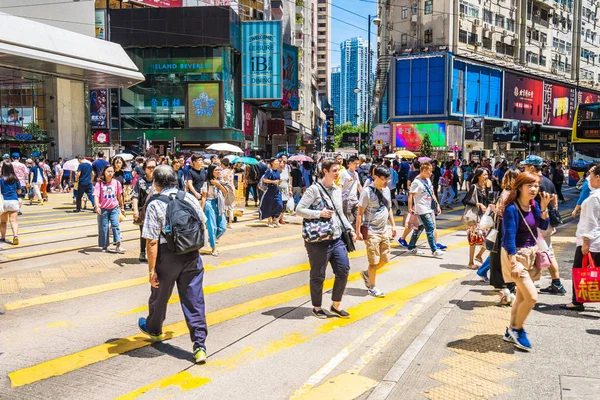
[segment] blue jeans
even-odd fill
[[[107,248],[110,243],[109,236],[109,222],[112,228],[113,240],[114,245],[121,242],[120,233],[119,220],[120,214],[120,210],[118,206],[113,209],[101,209],[101,213],[98,217],[98,243],[99,247],[103,248]]]
[[[490,259],[490,258],[489,255],[480,267],[477,272],[477,275],[481,277],[487,277],[488,272],[490,269],[490,264],[491,266]]]
[[[218,199],[211,199],[206,201],[204,208],[204,211],[207,218],[207,228],[209,235],[209,241],[211,248],[216,248],[216,240],[220,238],[225,232],[227,227],[227,222],[225,214],[219,215],[218,203]]]
[[[418,230],[414,231],[410,242],[409,247],[412,248],[416,246],[416,243],[421,233],[425,230],[430,247],[432,252],[435,252],[437,249],[437,245],[435,241],[434,235],[435,227],[434,221],[434,217],[433,213],[428,213],[426,214],[418,215],[419,221],[420,222]]]

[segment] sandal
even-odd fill
[[[483,263],[483,261],[482,257],[479,257],[478,256],[474,257],[475,260],[481,263]]]
[[[569,304],[564,304],[560,305],[560,308],[565,310],[576,311],[585,311],[585,309],[584,305],[575,305],[571,303]]]
[[[470,264],[469,266],[468,264],[468,268],[472,270],[478,270],[479,268],[478,266],[474,264]]]

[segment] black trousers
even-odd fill
[[[310,265],[310,287],[311,299],[313,307],[321,307],[322,303],[323,287],[328,263],[331,263],[335,277],[332,293],[332,301],[337,302],[341,301],[347,283],[350,266],[347,249],[342,240],[338,238],[334,240],[318,243],[305,243]]]
[[[573,268],[581,268],[584,256],[582,252],[582,246],[577,246],[575,254],[573,264]],[[575,283],[573,279],[572,286],[572,303],[575,305],[581,305],[584,303],[576,302],[576,296]],[[593,258],[595,266],[600,266],[600,253],[591,253]]]
[[[175,285],[177,285],[180,301],[187,326],[189,330],[194,349],[200,347],[204,348],[207,334],[207,325],[205,313],[205,303],[203,291],[203,279],[204,271],[202,261],[197,251],[181,255],[176,255],[169,250],[166,244],[159,244],[156,268],[160,287],[151,289],[151,295],[149,301],[149,313],[146,324],[149,333],[156,335],[162,333],[163,323],[166,317],[167,305]]]
[[[564,197],[562,193],[562,184],[556,183],[554,183],[555,188],[557,193],[558,199],[560,202],[564,201]]]
[[[143,225],[141,225],[139,226],[140,230],[140,253],[146,253],[146,239],[141,236],[143,229]]]

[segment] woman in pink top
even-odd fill
[[[104,253],[106,252],[109,244],[109,222],[112,227],[113,240],[114,246],[113,252],[121,253],[125,251],[121,244],[119,221],[121,212],[124,214],[123,193],[123,189],[121,183],[113,178],[115,172],[113,166],[107,165],[103,170],[100,177],[94,188],[93,196],[94,196],[95,211],[98,215],[98,243]]]

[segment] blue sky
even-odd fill
[[[330,67],[340,66],[340,48],[339,43],[344,40],[354,37],[360,36],[367,39],[367,18],[368,14],[375,15],[377,11],[376,0],[329,0],[332,19],[331,37],[330,50]],[[375,26],[371,25],[371,44],[372,48],[376,42],[376,33]],[[352,12],[362,16],[355,15],[341,9],[340,7]]]

